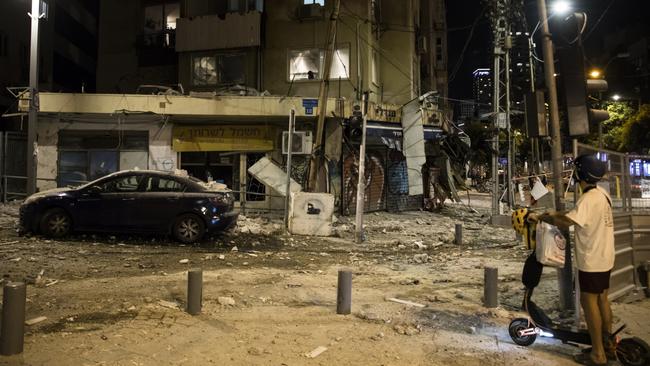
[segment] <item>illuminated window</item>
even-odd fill
[[[321,49],[308,49],[304,50],[293,50],[289,52],[289,81],[294,80],[318,80],[322,78],[324,63],[325,51]],[[350,52],[349,48],[339,48],[332,54],[332,62],[329,79],[349,79],[350,63]]]
[[[304,5],[317,4],[321,6],[324,6],[325,4],[325,0],[303,0],[303,3]]]
[[[245,84],[246,80],[246,54],[233,53],[231,54],[223,54],[212,56],[198,56],[193,58],[192,67],[194,85],[209,85],[226,84],[230,85],[239,84]]]

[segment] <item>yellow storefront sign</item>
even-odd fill
[[[174,126],[173,131],[172,146],[175,151],[180,152],[213,151],[269,151],[274,149],[274,128],[267,126],[225,125],[214,125],[210,126]]]

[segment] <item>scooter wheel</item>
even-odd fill
[[[621,340],[618,344],[616,350],[617,357],[622,364],[626,366],[646,366],[650,364],[650,348],[646,342],[639,338],[634,337],[632,338],[626,338]]]
[[[525,318],[517,318],[512,321],[509,326],[509,334],[516,345],[527,346],[532,345],[535,341],[537,336],[536,334],[521,336],[519,334],[520,331],[531,328],[529,320]]]

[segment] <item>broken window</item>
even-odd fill
[[[321,49],[307,49],[303,50],[295,50],[289,51],[289,81],[300,80],[314,80],[322,78],[324,63],[325,51]],[[332,62],[329,79],[349,79],[350,61],[350,48],[338,48],[332,55]]]
[[[246,54],[223,54],[214,56],[199,56],[193,58],[193,85],[199,85],[235,84],[245,84],[246,80]]]

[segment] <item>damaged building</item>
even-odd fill
[[[264,158],[281,167],[286,165],[288,147],[282,142],[291,108],[296,111],[296,137],[293,142],[291,177],[306,190],[309,166],[319,114],[325,114],[324,141],[328,192],[333,193],[341,213],[354,212],[357,185],[359,140],[354,130],[362,91],[369,91],[365,186],[366,211],[418,209],[439,190],[438,197],[454,195],[454,187],[463,181],[457,176],[459,152],[468,148],[448,120],[445,9],[443,0],[409,0],[401,2],[374,0],[342,0],[337,23],[336,42],[332,56],[327,103],[319,106],[319,90],[324,73],[329,24],[335,1],[315,0],[234,0],[212,1],[204,0],[156,1],[104,0],[100,1],[96,93],[60,93],[43,90],[39,93],[37,188],[41,190],[88,181],[122,169],[186,170],[197,178],[224,183],[235,191],[241,208],[256,210],[283,209],[284,194],[249,173],[251,167]],[[29,96],[24,96],[19,108],[26,110]]]

